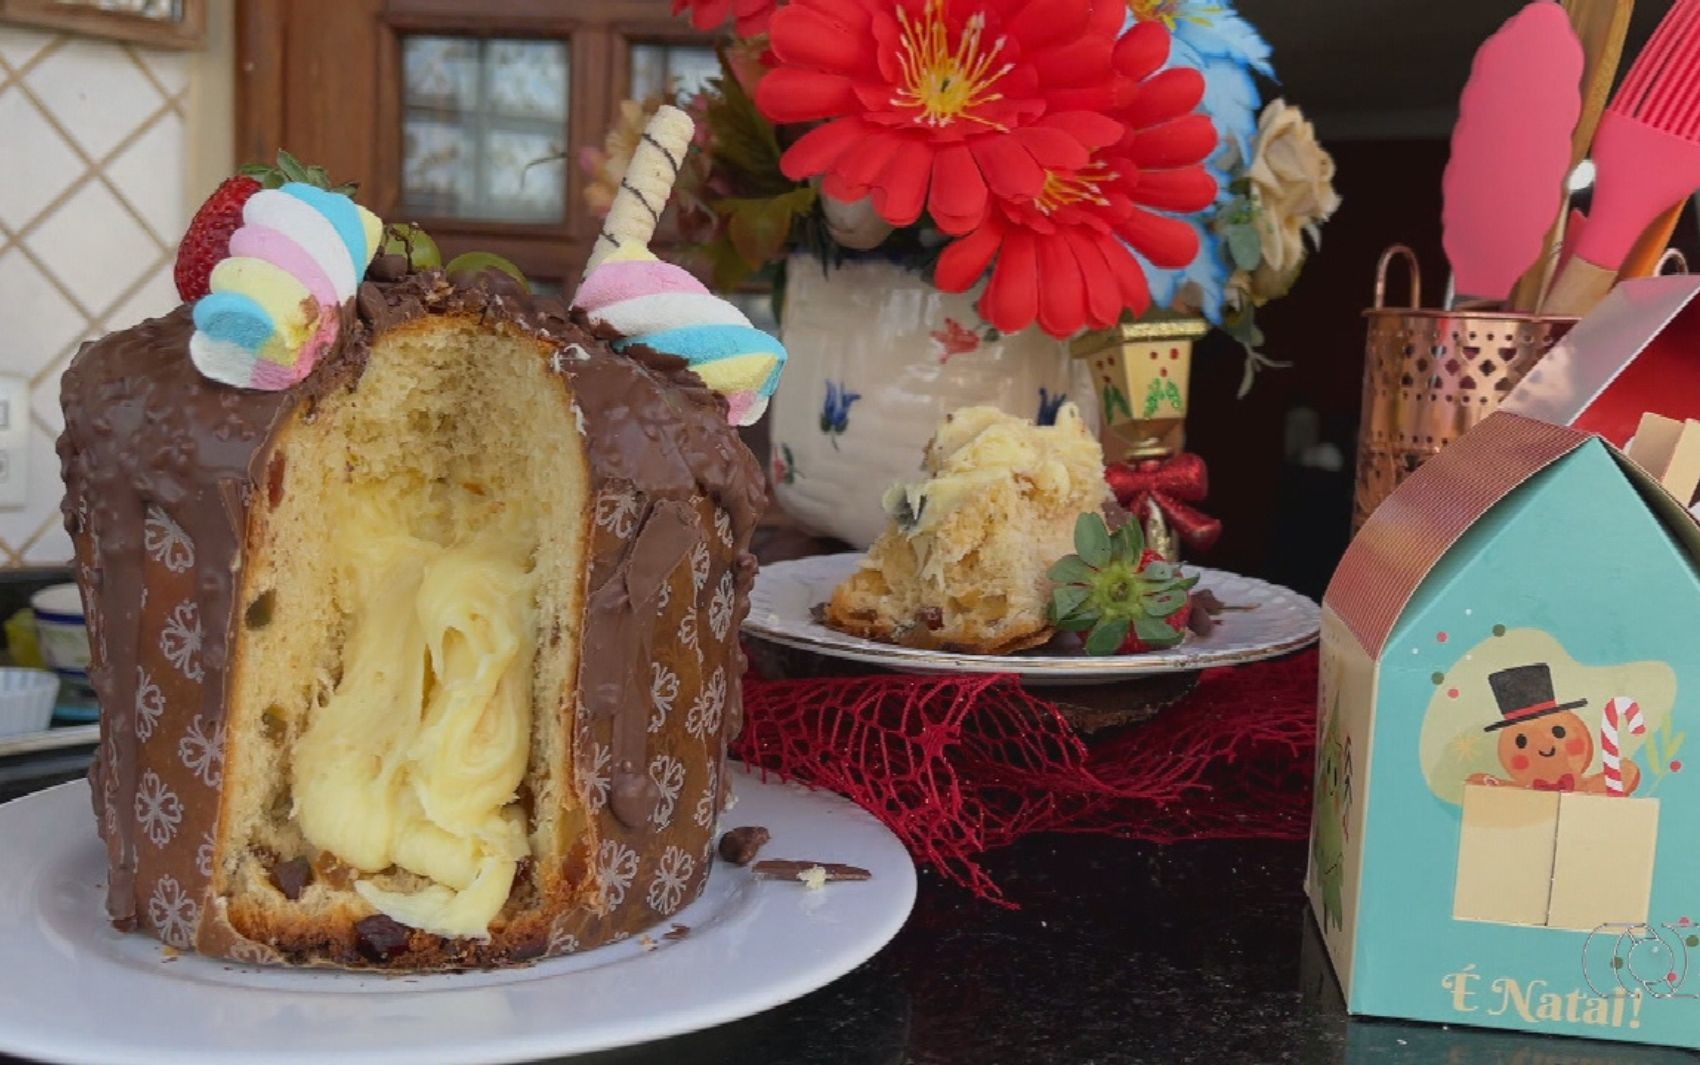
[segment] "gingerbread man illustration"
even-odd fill
[[[1555,696],[1550,667],[1544,662],[1498,670],[1488,678],[1502,717],[1483,730],[1498,733],[1498,757],[1510,778],[1502,778],[1486,773],[1473,774],[1467,779],[1470,784],[1603,794],[1608,792],[1605,773],[1586,773],[1594,758],[1594,741],[1585,723],[1573,711],[1588,704],[1586,698],[1559,703]],[[1632,760],[1622,761],[1624,794],[1632,794],[1640,781],[1640,769]]]

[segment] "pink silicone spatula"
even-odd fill
[[[1587,223],[1543,308],[1545,314],[1584,315],[1606,294],[1636,240],[1658,214],[1700,187],[1700,0],[1678,0],[1634,63],[1601,120],[1591,151],[1597,170],[1595,192]]]
[[[1559,211],[1571,155],[1571,136],[1580,112],[1583,51],[1564,9],[1554,0],[1536,0],[1514,15],[1478,49],[1460,103],[1460,114],[1452,136],[1450,157],[1443,179],[1443,240],[1461,302],[1479,300],[1504,301],[1522,274],[1541,254],[1546,232]]]

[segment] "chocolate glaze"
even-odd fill
[[[206,762],[160,754],[179,734],[148,742],[163,724],[222,740],[229,656],[251,604],[240,602],[244,545],[253,507],[272,505],[288,490],[287,456],[271,454],[279,430],[298,412],[305,421],[333,390],[357,388],[377,334],[428,315],[475,316],[491,327],[542,339],[554,349],[549,366],[566,382],[582,424],[593,505],[607,499],[631,508],[630,528],[591,532],[578,685],[580,716],[606,725],[613,746],[608,807],[599,836],[649,834],[662,789],[645,757],[673,747],[681,728],[673,723],[654,735],[651,671],[658,657],[678,655],[658,622],[662,595],[681,590],[667,614],[707,618],[723,576],[734,590],[729,632],[711,641],[703,624],[697,683],[724,666],[726,699],[706,780],[724,794],[718,759],[739,724],[741,659],[737,638],[755,568],[747,548],[766,499],[759,465],[726,421],[725,403],[677,358],[637,346],[615,354],[607,331],[574,319],[559,301],[534,297],[502,274],[450,281],[439,272],[408,274],[397,256],[379,258],[346,314],[341,339],[300,386],[287,392],[242,391],[203,378],[187,355],[193,324],[187,307],[83,347],[62,380],[66,427],[58,444],[67,490],[62,512],[73,539],[94,654],[89,674],[102,703],[102,745],[89,777],[110,867],[107,908],[119,928],[143,924],[171,942],[176,913],[195,917],[190,945],[226,953],[246,942],[206,928],[225,913],[224,900],[211,898],[207,869],[217,813],[216,782]],[[503,954],[444,948],[402,962],[488,962],[542,954],[534,941]],[[577,923],[579,942],[637,928],[657,918],[604,913]],[[180,571],[160,549],[176,529],[186,539],[193,564]],[[709,547],[709,580],[696,588],[685,560],[701,545]],[[334,954],[287,958],[359,965],[357,946],[351,942]],[[713,828],[709,822],[692,886],[700,892]],[[177,907],[166,880],[183,887],[190,902]]]

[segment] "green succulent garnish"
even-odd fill
[[[1054,584],[1049,610],[1051,623],[1063,631],[1086,632],[1085,653],[1098,656],[1116,653],[1131,633],[1150,648],[1164,648],[1178,645],[1185,637],[1184,629],[1172,625],[1169,619],[1188,604],[1188,592],[1198,581],[1198,576],[1183,577],[1177,567],[1163,560],[1144,561],[1146,543],[1138,521],[1129,520],[1112,534],[1101,513],[1082,513],[1077,520],[1074,535],[1075,553],[1063,557],[1047,571]]]

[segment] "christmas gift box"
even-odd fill
[[[1700,275],[1683,274],[1624,282],[1557,343],[1508,391],[1498,410],[1598,434],[1621,448],[1632,439],[1644,414],[1651,413],[1681,422],[1700,414],[1700,300]]]
[[[1317,793],[1307,890],[1351,1013],[1700,1047],[1700,973],[1689,975],[1688,957],[1700,953],[1700,779],[1683,769],[1684,739],[1700,685],[1700,526],[1654,476],[1599,435],[1501,410],[1485,420],[1406,480],[1371,517],[1344,557],[1324,600]],[[1609,384],[1573,411],[1582,416],[1613,388]],[[1618,348],[1647,354],[1656,342]],[[1673,419],[1695,412],[1668,405]],[[1640,360],[1629,354],[1619,379]]]

